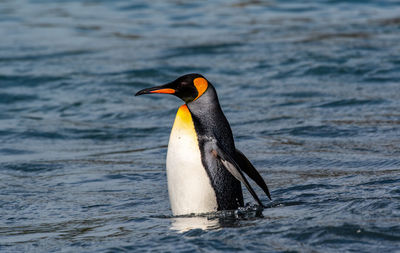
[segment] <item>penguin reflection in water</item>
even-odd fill
[[[260,186],[270,199],[270,194],[266,183],[251,163],[242,152],[236,149],[230,126],[221,109],[214,86],[201,75],[197,74],[189,74],[180,77],[174,81],[161,86],[144,89],[136,93],[136,95],[159,93],[175,95],[184,101],[184,105],[180,106],[175,119],[169,140],[166,165],[167,169],[168,189],[172,211],[174,215],[197,214],[225,210],[233,210],[243,206],[243,198],[241,184],[242,182],[260,206],[263,206],[260,200],[244,175],[245,173]]]

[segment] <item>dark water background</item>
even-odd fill
[[[1,0],[0,5],[0,252],[88,252],[153,251],[169,252],[215,251],[280,252],[288,251],[341,252],[400,252],[400,1],[381,1],[221,1],[49,1]],[[263,218],[238,219],[203,217],[175,218],[171,216],[166,185],[165,165],[166,147],[175,112],[182,102],[171,96],[133,97],[139,89],[164,83],[190,72],[202,73],[216,86],[224,111],[231,124],[237,145],[257,167],[269,185],[273,200],[263,212]]]

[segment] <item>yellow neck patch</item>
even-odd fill
[[[200,97],[207,89],[208,87],[208,83],[206,79],[200,77],[193,80],[194,85],[196,88],[198,92],[198,95],[193,101]]]
[[[175,119],[174,127],[177,127],[185,129],[185,128],[188,129],[194,128],[194,124],[193,123],[191,114],[186,104],[185,104],[181,106],[180,106]]]
[[[192,120],[192,116],[186,104],[185,104],[181,106],[180,106],[175,119],[171,133],[170,141],[171,143],[171,138],[185,140],[189,140],[195,144],[192,145],[198,145],[197,140],[197,135],[195,130],[194,123]]]

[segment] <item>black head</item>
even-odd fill
[[[182,99],[186,103],[192,102],[202,95],[207,89],[209,85],[208,81],[200,74],[189,74],[182,76],[172,82],[168,83],[164,85],[144,89],[137,92],[135,96],[146,94],[161,93],[168,94],[172,94]]]

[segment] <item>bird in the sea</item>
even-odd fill
[[[175,95],[186,103],[179,107],[170,136],[168,147],[166,164],[167,170],[168,189],[171,207],[173,214],[178,215],[206,213],[222,210],[233,210],[244,205],[241,184],[242,182],[259,205],[264,206],[244,175],[245,173],[260,186],[267,196],[271,199],[268,188],[262,177],[242,152],[235,148],[234,140],[230,126],[220,106],[215,88],[206,78],[199,74],[187,74],[167,84],[141,90],[136,95],[160,93]]]

